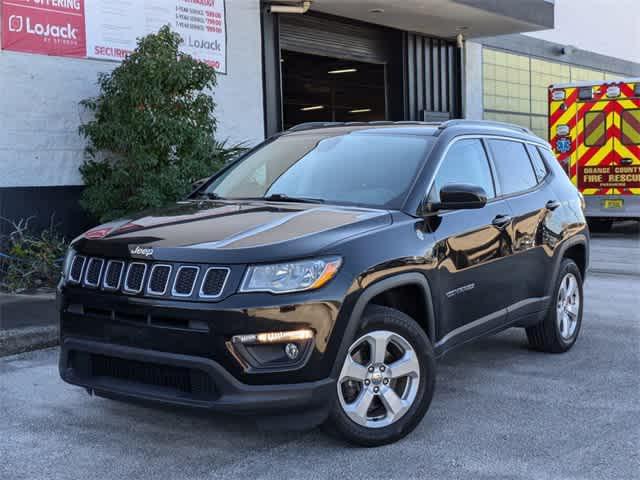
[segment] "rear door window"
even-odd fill
[[[603,146],[606,142],[606,114],[603,112],[587,112],[584,117],[584,144],[589,147],[598,146]]]
[[[621,140],[624,145],[640,145],[640,109],[635,109],[631,110],[626,110],[622,112],[621,119]]]
[[[501,187],[501,194],[508,195],[524,191],[532,188],[536,186],[538,181],[528,154],[523,143],[515,141],[489,139],[488,143],[490,147],[497,173],[498,180]]]

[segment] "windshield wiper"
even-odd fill
[[[326,202],[322,199],[317,198],[299,197],[295,197],[289,196],[285,194],[279,193],[276,193],[263,197],[264,200],[271,201],[287,202],[298,203],[313,203],[320,204]]]
[[[205,198],[211,200],[225,200],[225,197],[223,197],[213,192],[202,192],[197,195],[198,198]]]

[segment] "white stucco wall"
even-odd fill
[[[78,125],[87,117],[78,104],[80,100],[97,94],[96,80],[98,72],[110,70],[118,64],[111,62],[44,56],[0,51],[0,187],[77,185],[81,183],[78,167],[84,159],[84,141],[78,134]],[[214,97],[217,104],[218,139],[253,144],[264,138],[260,15],[259,0],[227,0],[227,75],[219,75]]]
[[[525,34],[564,45],[569,45],[585,50],[633,62],[640,63],[640,29],[638,25],[640,21],[640,2],[636,0],[559,0],[555,2],[555,29]]]
[[[483,119],[483,113],[482,74],[482,45],[468,40],[465,45],[463,62],[464,60],[463,107],[463,117],[472,120],[479,120]]]

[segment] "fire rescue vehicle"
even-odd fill
[[[627,219],[640,220],[640,78],[606,82],[581,82],[557,84],[549,86],[549,139],[556,156],[571,180],[585,198],[586,214],[593,229],[603,231],[610,228],[614,220]]]

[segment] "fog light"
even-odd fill
[[[293,360],[297,359],[297,358],[299,354],[299,350],[298,346],[294,343],[287,343],[285,347],[285,353],[289,359]]]
[[[232,338],[233,343],[250,344],[262,344],[285,343],[296,341],[301,341],[308,340],[313,338],[313,331],[309,329],[303,329],[305,330],[300,330],[281,332],[272,332],[244,335],[237,335]]]

